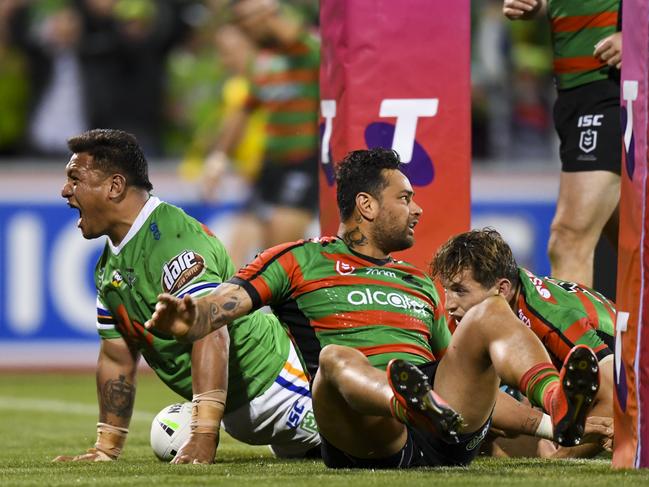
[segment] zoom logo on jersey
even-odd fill
[[[380,305],[391,306],[402,309],[411,310],[419,314],[425,314],[427,309],[426,305],[406,295],[396,292],[372,291],[366,288],[364,291],[358,290],[352,291],[348,294],[347,299],[350,304],[357,306],[378,304]]]
[[[179,290],[192,280],[203,273],[205,269],[204,259],[201,255],[194,252],[185,250],[170,261],[164,264],[162,270],[162,287],[164,291],[172,294]]]

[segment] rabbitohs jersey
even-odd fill
[[[140,352],[146,361],[166,385],[186,399],[192,399],[191,365],[191,344],[180,343],[156,330],[146,330],[142,324],[151,317],[159,293],[165,292],[180,296],[190,294],[197,297],[212,292],[222,281],[234,275],[234,267],[221,242],[202,225],[178,208],[151,197],[144,206],[122,243],[116,247],[108,240],[95,269],[95,280],[98,296],[98,332],[103,339],[123,338]],[[228,328],[230,337],[228,394],[226,412],[232,411],[264,392],[270,387],[285,364],[289,349],[289,339],[281,325],[273,315],[256,312],[233,322]]]
[[[584,344],[591,348],[600,360],[612,354],[614,339],[615,304],[598,292],[571,282],[563,281],[549,277],[539,277],[523,268],[519,268],[520,291],[515,312],[520,320],[532,330],[542,341],[556,365],[560,366],[571,348],[578,344]]]
[[[269,304],[282,323],[286,325],[302,355],[309,373],[313,376],[317,369],[319,352],[325,345],[334,344],[348,346],[361,351],[375,367],[384,369],[391,358],[403,358],[415,364],[421,364],[442,356],[451,338],[437,291],[426,274],[408,263],[391,259],[378,260],[353,252],[341,239],[326,237],[280,245],[262,252],[252,263],[242,268],[230,282],[242,286],[251,297],[254,309]]]

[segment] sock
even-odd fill
[[[555,389],[559,384],[559,373],[552,363],[547,362],[537,364],[528,370],[521,378],[519,388],[528,398],[532,404],[541,407],[548,413],[550,413],[550,402]]]
[[[393,396],[390,402],[390,406],[392,414],[397,420],[405,424],[409,424],[407,411],[399,402],[396,397]]]

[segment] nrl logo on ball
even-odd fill
[[[163,265],[161,281],[162,281],[162,287],[165,292],[173,294],[182,288],[191,281],[202,274],[205,270],[204,258],[199,254],[192,251],[185,250]]]

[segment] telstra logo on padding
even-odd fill
[[[379,114],[380,118],[394,118],[395,122],[372,122],[366,127],[364,135],[365,142],[368,148],[389,147],[395,150],[399,155],[403,164],[402,169],[413,186],[424,186],[429,184],[434,180],[435,174],[433,161],[416,139],[416,131],[419,118],[436,116],[440,99],[434,98],[413,99],[405,98],[403,99],[385,99],[380,103]],[[320,157],[323,169],[329,185],[333,186],[335,180],[333,163],[331,156],[330,143],[336,115],[336,100],[321,100],[321,112],[324,122],[320,127],[321,139],[321,153]]]

